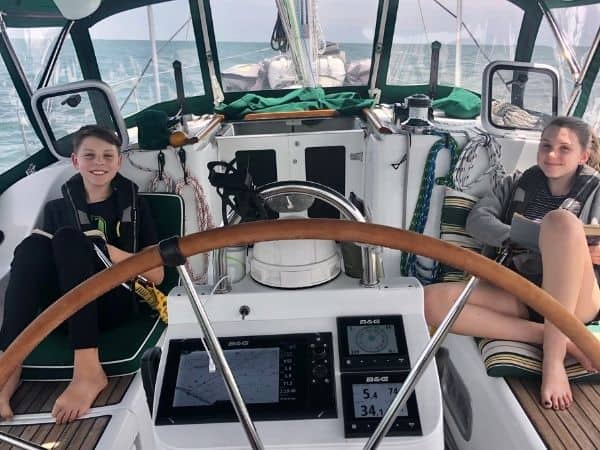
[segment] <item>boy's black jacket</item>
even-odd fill
[[[45,208],[44,217],[44,231],[54,234],[60,227],[72,227],[82,231],[87,231],[94,228],[89,218],[86,197],[83,180],[80,174],[76,174],[65,183],[62,187],[63,198],[48,202]],[[137,185],[118,173],[111,183],[112,188],[116,197],[117,212],[116,216],[119,217],[119,231],[117,241],[110,243],[123,250],[133,253],[139,250],[140,223],[138,219],[141,200],[137,194],[138,189]]]

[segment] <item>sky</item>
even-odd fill
[[[275,0],[212,0],[212,14],[218,41],[269,42],[276,18]],[[326,40],[337,42],[373,42],[377,0],[317,0],[317,10],[320,24]],[[429,43],[437,39],[444,43],[453,43],[456,38],[456,20],[432,0],[400,0],[395,35],[395,43]],[[521,21],[521,10],[510,2],[502,0],[463,0],[463,19],[480,44],[491,44],[514,45]],[[147,8],[143,7],[113,16],[95,25],[92,30],[92,38],[97,39],[148,39]],[[556,10],[557,19],[569,37],[577,43],[591,43],[595,35],[597,26],[600,21],[600,5]],[[167,40],[189,17],[188,0],[174,0],[153,6],[153,11],[157,40]],[[193,39],[191,24],[176,36],[177,40]],[[541,42],[551,44],[554,38],[546,25],[541,34]],[[449,10],[456,11],[456,0],[440,0]],[[470,39],[464,30],[462,36],[466,42]]]
[[[228,41],[268,42],[276,19],[275,0],[211,0],[212,13],[218,40]],[[317,0],[318,17],[327,40],[339,42],[372,42],[378,0]],[[454,42],[456,35],[456,20],[432,0],[400,0],[396,29],[396,42],[431,42],[436,39],[444,43]],[[519,8],[507,1],[499,0],[463,0],[463,16],[465,24],[469,27],[480,43],[496,43],[513,44],[519,29],[522,14]],[[144,23],[148,17],[143,7],[138,11],[125,13],[119,18],[114,17],[95,26],[95,38],[126,39],[147,39],[147,28]],[[577,8],[568,13],[563,10],[556,12],[558,21],[570,30],[571,35],[578,36],[580,40],[591,42],[595,35],[597,25],[600,21],[600,5]],[[154,6],[154,15],[158,39],[167,39],[185,19],[181,11],[187,10],[187,0],[176,0],[171,2]],[[450,11],[456,11],[456,0],[440,0]],[[542,38],[547,41],[552,40],[552,34],[545,32]],[[138,23],[140,27],[131,27],[132,23]],[[463,38],[468,39],[468,35],[463,32]]]

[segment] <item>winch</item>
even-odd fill
[[[432,102],[430,98],[424,94],[416,94],[405,98],[405,103],[396,103],[394,106],[394,118],[397,126],[412,128],[421,128],[430,127],[431,123],[429,120]]]

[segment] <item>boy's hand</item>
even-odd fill
[[[111,261],[116,264],[122,261],[132,255],[132,254],[122,250],[110,244],[106,244]]]
[[[120,262],[133,255],[133,253],[129,253],[114,246],[109,244],[106,244],[110,259],[115,264]],[[163,282],[164,276],[163,265],[158,267],[150,270],[142,274],[143,276],[157,285]]]
[[[589,248],[591,259],[593,264],[596,265],[600,264],[600,243],[595,243],[597,244],[591,244],[590,243]]]

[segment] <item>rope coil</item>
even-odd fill
[[[474,186],[486,176],[490,176],[490,184],[492,189],[499,185],[506,174],[501,158],[501,146],[493,136],[487,133],[480,132],[470,138],[462,151],[453,173],[453,181],[456,189],[465,192],[469,192],[471,187]],[[485,150],[487,154],[489,165],[487,169],[476,176],[471,180],[468,179],[474,173],[475,161],[480,150]]]
[[[132,167],[144,172],[153,174],[152,178],[146,186],[146,190],[150,192],[165,192],[174,193],[183,197],[183,193],[186,188],[191,188],[193,193],[196,215],[197,231],[204,231],[215,228],[215,224],[204,189],[196,177],[189,174],[189,171],[184,170],[183,177],[176,181],[164,171],[158,170],[143,166],[133,160],[132,155],[133,151],[126,154],[128,160]],[[203,284],[207,283],[208,257],[208,253],[203,253],[202,258],[203,270],[199,273],[195,273],[189,261],[186,261],[186,267],[193,281]]]
[[[461,151],[456,141],[448,132],[436,130],[432,130],[429,134],[439,135],[440,139],[435,142],[432,146],[427,157],[418,198],[413,215],[409,230],[423,234],[429,214],[430,202],[434,184],[451,187],[454,188],[453,172],[458,162]],[[435,280],[437,276],[437,264],[435,263],[430,267],[426,266],[418,260],[416,254],[404,252],[401,257],[401,274],[404,276],[411,276],[415,277],[424,284],[428,284]],[[446,176],[435,178],[435,167],[437,158],[441,150],[446,149],[450,152],[451,161],[449,170]]]

